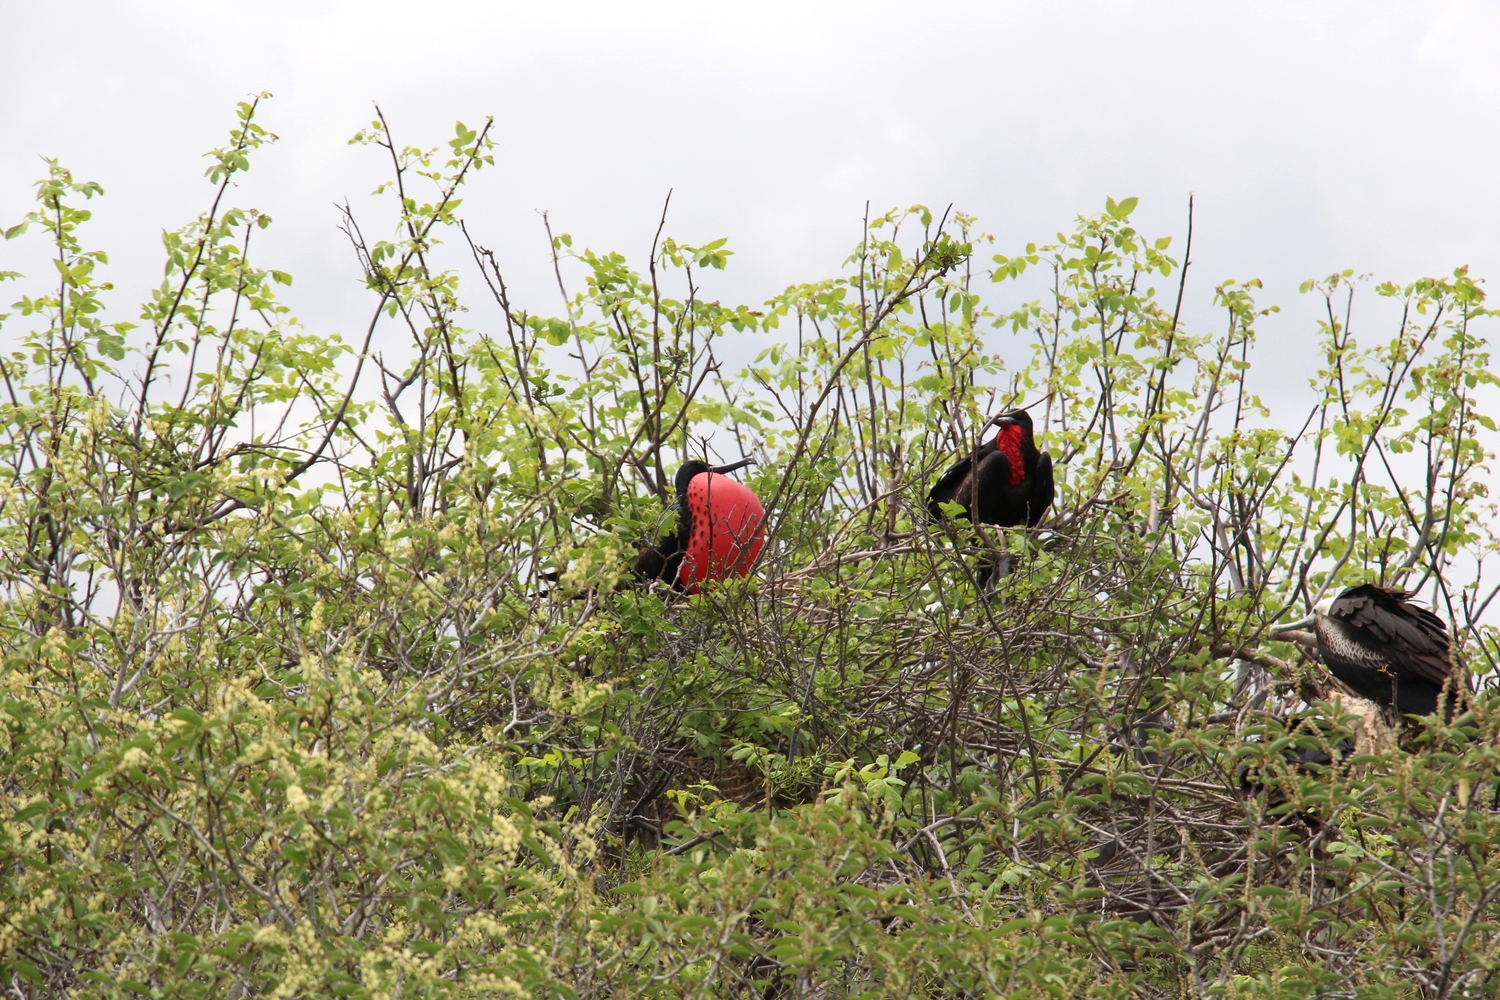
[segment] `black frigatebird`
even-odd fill
[[[764,544],[764,510],[755,492],[725,474],[753,463],[748,459],[716,467],[699,460],[688,461],[679,468],[674,481],[676,500],[672,506],[677,518],[676,530],[641,548],[634,569],[636,577],[645,581],[657,579],[670,582],[675,588],[694,593],[704,580],[719,580],[732,573],[745,577]]]
[[[1242,764],[1237,770],[1241,790],[1251,796],[1265,795],[1265,808],[1270,815],[1281,815],[1281,822],[1300,821],[1312,834],[1321,830],[1325,817],[1332,814],[1331,789],[1299,779],[1346,774],[1348,760],[1355,753],[1356,744],[1354,738],[1330,731],[1328,722],[1310,717],[1289,719],[1283,730],[1284,735],[1291,738],[1287,745],[1258,762]],[[1295,798],[1310,808],[1289,810],[1285,807]]]
[[[1444,622],[1429,610],[1410,603],[1406,592],[1368,584],[1351,587],[1318,603],[1308,617],[1270,629],[1270,637],[1295,642],[1315,651],[1330,673],[1360,696],[1405,715],[1427,716],[1437,711],[1441,693],[1451,674],[1450,642]],[[1445,715],[1451,714],[1454,692],[1450,690]]]
[[[1035,445],[1032,419],[1025,410],[1014,410],[993,418],[990,423],[999,426],[995,438],[979,447],[976,452],[960,459],[936,482],[929,495],[929,512],[934,519],[943,519],[942,502],[956,502],[964,507],[969,520],[1006,527],[1023,525],[1035,527],[1055,498],[1051,457]]]
[[[955,463],[936,483],[929,494],[928,509],[934,521],[946,517],[941,504],[948,502],[961,504],[969,521],[1008,527],[1020,526],[1035,527],[1052,503],[1055,491],[1051,457],[1035,445],[1032,419],[1025,410],[1012,410],[993,418],[990,423],[999,426],[995,438]],[[980,586],[985,585],[998,567],[986,565],[981,571]]]

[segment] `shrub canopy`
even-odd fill
[[[1497,991],[1500,828],[1492,567],[1497,520],[1487,492],[1492,391],[1482,288],[1465,273],[1373,288],[1400,312],[1390,330],[1353,336],[1348,312],[1363,283],[1346,271],[1303,287],[1325,304],[1311,412],[1270,414],[1252,390],[1258,281],[1216,286],[1217,327],[1181,322],[1191,249],[1133,228],[1134,198],[1110,202],[1052,242],[997,255],[969,217],[914,208],[874,217],[839,277],[794,286],[757,308],[702,299],[697,276],[729,261],[724,239],[692,246],[660,233],[645,268],[551,237],[560,280],[583,273],[556,316],[514,303],[478,220],[463,221],[459,191],[493,161],[490,127],[463,127],[436,150],[400,146],[382,117],[353,139],[391,160],[386,220],[343,220],[370,298],[350,337],[303,329],[277,295],[291,276],[252,262],[251,237],[271,220],[230,200],[268,134],[248,101],[208,171],[210,209],[165,237],[166,273],[135,322],[117,320],[84,228],[100,190],[54,162],[28,217],[4,235],[50,240],[57,272],[36,277],[4,322],[0,383],[0,982],[9,995],[256,996],[1476,997]],[[1459,719],[1413,722],[1393,741],[1292,645],[1266,640],[1266,624],[1334,589],[1366,580],[1418,590],[1453,630],[1455,667],[1475,689]],[[760,459],[746,478],[767,505],[767,546],[753,573],[690,597],[627,584],[636,544],[671,525],[671,472],[703,455]],[[1002,405],[1026,403],[1057,468],[1059,496],[1034,532],[928,523],[925,490]],[[1299,765],[1295,754],[1359,735],[1359,752],[1344,766]],[[975,565],[1001,546],[1015,570],[981,595]],[[740,372],[720,360],[729,344],[756,357]]]

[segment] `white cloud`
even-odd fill
[[[93,234],[113,251],[123,297],[136,294],[160,272],[154,234],[194,215],[205,199],[200,153],[223,140],[234,101],[259,88],[277,92],[263,119],[283,140],[261,157],[235,196],[277,218],[261,250],[298,277],[291,296],[298,312],[319,328],[352,329],[360,296],[353,261],[336,230],[333,203],[347,197],[373,225],[377,210],[365,199],[384,167],[373,151],[344,145],[379,100],[404,142],[437,144],[454,122],[495,114],[501,140],[498,169],[479,176],[465,208],[474,229],[501,254],[525,300],[545,310],[555,303],[535,209],[544,209],[586,245],[644,255],[665,191],[674,188],[672,228],[685,240],[729,237],[738,254],[712,294],[757,302],[787,283],[832,273],[856,239],[864,204],[953,203],[978,215],[1005,247],[1047,238],[1111,196],[1141,195],[1140,222],[1151,232],[1180,232],[1187,192],[1196,192],[1199,210],[1191,318],[1216,323],[1206,304],[1220,278],[1266,278],[1266,298],[1291,307],[1265,329],[1287,371],[1300,364],[1310,325],[1296,283],[1346,266],[1402,281],[1469,262],[1479,274],[1500,275],[1500,194],[1491,177],[1500,154],[1494,62],[1500,18],[1489,5],[1107,3],[1005,4],[784,3],[755,5],[574,3],[97,3],[0,5],[0,35],[10,44],[0,71],[0,221],[21,215],[42,154],[56,155],[108,188]],[[2,263],[27,251],[0,244]]]
[[[1500,52],[1496,49],[1500,40],[1500,9],[1493,4],[1471,0],[1444,0],[1430,5],[1431,19],[1416,49],[1423,62],[1452,74],[1464,87],[1492,99],[1500,89]]]

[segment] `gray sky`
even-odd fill
[[[1217,280],[1260,277],[1284,312],[1263,328],[1264,392],[1277,396],[1309,341],[1311,303],[1295,294],[1300,280],[1347,267],[1400,281],[1470,263],[1478,276],[1500,276],[1500,195],[1495,178],[1500,142],[1500,5],[1476,3],[872,3],[608,3],[74,2],[0,1],[0,223],[25,213],[44,154],[105,185],[91,239],[111,252],[124,318],[160,271],[159,230],[186,222],[208,203],[201,153],[225,140],[235,101],[262,88],[276,93],[260,120],[283,140],[260,155],[235,198],[276,218],[256,257],[297,277],[286,298],[312,329],[355,332],[365,315],[355,262],[336,226],[334,204],[348,198],[369,227],[385,225],[368,196],[385,166],[373,150],[345,145],[379,101],[402,141],[431,146],[449,137],[453,121],[497,118],[499,169],[479,174],[462,214],[507,267],[521,305],[555,311],[538,208],[582,245],[623,251],[642,266],[665,192],[675,188],[669,231],[690,243],[726,236],[738,254],[707,294],[756,304],[789,283],[832,275],[856,240],[866,199],[877,209],[920,202],[973,212],[1005,251],[1050,237],[1111,197],[1140,196],[1139,225],[1151,235],[1181,234],[1188,192],[1198,199],[1189,320],[1218,323],[1206,305]],[[35,247],[0,243],[0,267],[42,274]]]

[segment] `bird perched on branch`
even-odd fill
[[[1409,602],[1407,592],[1365,584],[1349,588],[1320,602],[1306,618],[1271,628],[1271,638],[1296,642],[1314,651],[1332,675],[1360,696],[1405,715],[1429,716],[1438,710],[1439,699],[1451,675],[1450,643],[1445,624],[1435,614]],[[1455,692],[1449,687],[1445,716],[1451,714]]]
[[[753,463],[749,458],[715,468],[700,460],[685,462],[675,475],[676,502],[672,506],[677,518],[676,531],[662,536],[656,544],[641,547],[634,571],[638,579],[668,581],[675,587],[695,594],[704,580],[720,580],[731,574],[746,576],[764,544],[764,510],[756,494],[745,485],[724,475]]]
[[[990,423],[999,427],[995,438],[955,463],[936,483],[929,494],[928,509],[934,521],[947,517],[941,505],[947,502],[961,504],[969,521],[1008,527],[1037,525],[1053,501],[1055,490],[1051,457],[1036,447],[1032,419],[1025,410],[1012,410],[993,418]],[[985,583],[996,567],[987,566],[982,572],[981,586]]]
[[[1037,524],[1053,501],[1054,485],[1051,457],[1036,447],[1032,419],[1025,410],[1014,410],[993,418],[990,423],[999,427],[995,438],[955,463],[936,483],[929,494],[929,511],[934,519],[944,518],[941,503],[954,502],[964,506],[969,520],[1006,527]]]

